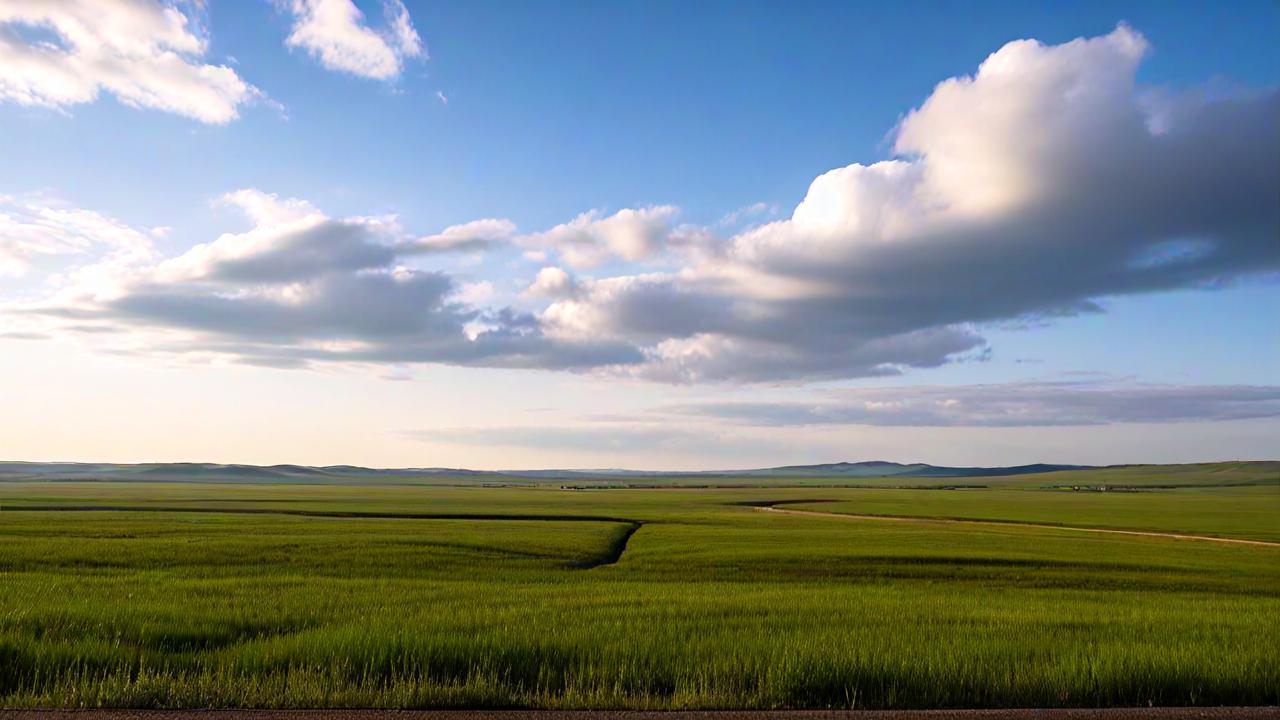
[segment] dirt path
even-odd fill
[[[757,511],[785,514],[859,520],[866,520],[898,522],[970,524],[977,525],[1015,527],[1024,527],[1104,534],[1113,534],[1204,541],[1231,544],[1274,547],[1280,547],[1280,542],[1217,537],[1188,534],[1133,530],[1127,530],[1033,523],[1029,522],[914,516],[859,514],[787,509],[768,505],[758,505],[753,507]]]

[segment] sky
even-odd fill
[[[193,461],[394,467],[716,469],[871,459],[949,464],[1189,462],[1280,457],[1280,9],[1275,3],[447,2],[316,0],[0,0],[0,459],[114,462]]]

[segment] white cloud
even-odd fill
[[[508,308],[494,310],[480,306],[495,295],[491,282],[461,283],[446,273],[409,269],[396,263],[397,256],[409,243],[394,220],[356,216],[331,218],[309,203],[248,189],[226,194],[217,201],[241,208],[254,223],[246,232],[225,233],[178,256],[157,262],[153,257],[125,266],[102,264],[85,267],[69,284],[44,302],[0,306],[27,321],[40,317],[50,321],[47,331],[99,329],[113,331],[112,343],[130,344],[129,352],[212,356],[250,364],[287,368],[323,361],[392,364],[423,362],[506,367],[581,368],[637,360],[637,352],[626,344],[560,341],[546,336],[535,318]],[[103,232],[124,232],[146,239],[139,231],[104,226]],[[108,235],[83,242],[105,242]]]
[[[351,0],[289,0],[287,7],[294,17],[294,24],[286,42],[289,47],[304,49],[328,69],[368,78],[382,80],[394,79],[402,73],[404,60],[425,57],[425,49],[401,0],[385,0],[384,7],[387,23],[383,30],[377,32],[366,25],[364,15]]]
[[[1030,316],[1056,317],[1097,310],[1098,297],[1193,287],[1280,270],[1280,221],[1275,200],[1280,194],[1280,93],[1184,94],[1163,101],[1158,134],[1151,131],[1152,100],[1133,80],[1147,45],[1138,33],[1123,26],[1108,35],[1049,47],[1033,41],[1012,42],[988,58],[974,76],[947,80],[896,129],[893,159],[838,168],[816,178],[789,218],[750,228],[669,273],[599,279],[576,297],[556,299],[542,315],[550,333],[631,342],[644,351],[648,362],[627,371],[659,379],[790,380],[893,374],[909,367],[931,367],[982,348],[981,325]],[[591,230],[598,218],[586,216],[555,230],[550,240],[570,259],[598,261],[609,241]],[[664,236],[661,223],[643,235],[636,258],[651,254]]]
[[[532,247],[547,247],[556,249],[568,264],[576,268],[593,267],[612,257],[635,261],[647,259],[664,249],[665,241],[672,231],[671,223],[678,211],[674,206],[662,205],[636,209],[626,208],[606,217],[596,209],[581,214],[571,221],[554,227],[549,230],[523,238],[523,242]]]
[[[894,149],[903,156],[921,158],[919,185],[911,190],[915,202],[965,216],[995,213],[1050,199],[1063,189],[1063,182],[1099,172],[1095,165],[1105,153],[1116,152],[1121,158],[1151,140],[1135,95],[1135,70],[1150,48],[1144,37],[1123,24],[1109,35],[1048,47],[1032,39],[1010,42],[983,62],[974,76],[950,79],[938,85],[924,104],[906,116],[898,130]]]
[[[23,105],[64,109],[93,101],[105,90],[127,105],[175,113],[207,123],[224,124],[238,117],[240,107],[261,94],[229,67],[201,63],[208,46],[192,19],[176,7],[154,0],[3,0],[0,4],[0,99]],[[36,33],[52,32],[55,41],[40,39]]]
[[[538,273],[535,279],[523,293],[527,297],[559,298],[572,297],[578,294],[580,287],[579,283],[571,275],[561,268],[557,267],[543,267]]]
[[[766,216],[773,216],[777,214],[779,209],[777,206],[763,202],[757,202],[734,210],[721,217],[717,224],[722,227],[730,227],[738,225],[751,219]]]
[[[403,57],[425,57],[425,48],[417,32],[412,23],[407,9],[401,0],[385,0],[384,7],[393,40],[393,44]]]
[[[495,294],[495,287],[489,281],[478,281],[460,284],[452,297],[459,302],[469,305],[477,305],[485,302],[493,298]]]
[[[516,226],[510,220],[489,218],[452,226],[436,234],[415,239],[402,244],[397,250],[404,255],[484,250],[509,241],[513,238],[516,232]]]
[[[723,238],[707,228],[674,225],[678,210],[668,205],[589,212],[543,233],[518,238],[508,220],[478,220],[423,237],[408,236],[392,218],[332,218],[306,203],[243,190],[224,198],[251,216],[253,229],[225,234],[174,259],[89,285],[115,288],[72,302],[65,293],[50,311],[125,327],[139,325],[199,334],[199,347],[259,362],[343,361],[396,363],[427,362],[603,371],[671,382],[799,381],[889,375],[985,355],[984,326],[1099,311],[1098,298],[1204,286],[1280,271],[1280,132],[1280,93],[1167,93],[1156,101],[1133,80],[1147,44],[1123,25],[1110,35],[1048,47],[1030,40],[1011,43],[990,56],[973,76],[946,80],[898,127],[891,159],[836,168],[815,178],[791,215]],[[477,307],[450,275],[399,268],[396,259],[435,252],[480,249],[515,241],[544,267],[522,297],[547,303],[536,312]],[[632,263],[627,275],[574,278],[562,267],[600,267]]]
[[[214,204],[230,206],[238,209],[258,225],[280,225],[322,215],[317,209],[306,201],[292,198],[282,199],[276,195],[251,188],[246,188],[226,193],[215,199]]]
[[[391,263],[395,254],[391,246],[399,230],[394,223],[383,219],[355,217],[336,220],[328,217],[309,203],[296,199],[286,199],[254,189],[242,189],[222,196],[215,202],[237,207],[253,221],[255,227],[243,233],[224,233],[210,243],[197,245],[180,256],[157,265],[154,270],[155,281],[168,283],[199,280],[261,283],[305,281],[321,275],[384,267]]]

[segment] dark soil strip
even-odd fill
[[[0,720],[1022,720],[1260,720],[1280,717],[1280,707],[1157,708],[937,710],[842,711],[832,710],[732,711],[580,711],[469,710],[423,711],[353,710],[184,710],[0,710]]]
[[[643,523],[634,520],[604,516],[568,515],[425,513],[397,513],[309,510],[273,508],[213,508],[146,506],[118,506],[26,505],[6,508],[11,512],[134,512],[281,515],[324,518],[357,519],[448,520],[497,521],[600,522],[626,525],[625,531],[612,540],[606,552],[598,559],[578,564],[579,568],[588,569],[615,564],[620,560],[631,538]]]
[[[624,524],[636,524],[636,520],[608,516],[586,515],[429,513],[405,513],[315,510],[276,508],[242,508],[142,506],[86,505],[11,505],[0,508],[0,512],[141,512],[279,515],[327,518],[367,519],[447,520],[524,521],[602,522]]]

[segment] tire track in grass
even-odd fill
[[[479,513],[405,513],[313,510],[280,508],[223,508],[105,505],[11,505],[0,509],[15,512],[128,512],[275,515],[343,519],[443,520],[506,521],[585,522],[598,522],[625,525],[627,529],[611,541],[606,552],[597,559],[574,564],[577,569],[588,569],[615,564],[620,561],[632,537],[644,523],[633,519],[608,516],[584,515],[511,514]]]
[[[952,517],[863,514],[786,509],[776,506],[781,504],[835,502],[840,500],[805,500],[801,501],[782,501],[758,503],[744,503],[757,511],[793,515],[859,520],[899,522],[964,524],[994,526],[1011,526],[1105,534],[1112,534],[1214,542],[1220,543],[1270,547],[1280,547],[1280,542],[1234,538],[1226,538],[1193,534],[1074,526],[1011,520],[973,519]]]

